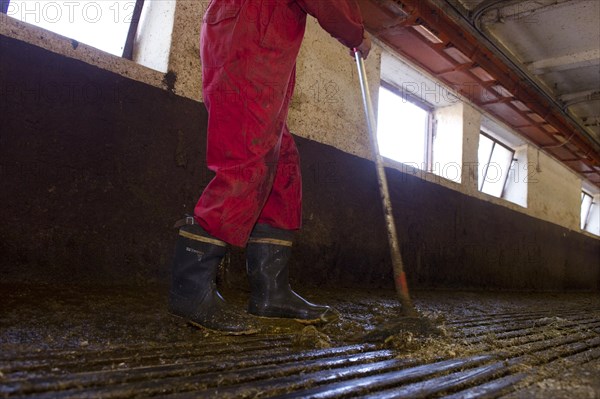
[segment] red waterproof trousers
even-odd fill
[[[355,0],[212,0],[204,17],[201,38],[201,51],[204,101],[208,111],[207,166],[217,174],[203,192],[195,208],[194,215],[199,224],[211,235],[235,246],[245,246],[255,223],[262,223],[284,230],[300,229],[301,224],[301,180],[298,152],[286,124],[289,103],[293,92],[295,77],[295,64],[304,33],[307,14],[313,15],[324,29],[348,47],[359,46],[363,38],[363,27],[359,9]]]

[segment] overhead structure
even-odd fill
[[[508,125],[584,178],[600,186],[600,47],[600,31],[597,20],[600,10],[600,1],[590,0],[359,0],[368,30],[380,40],[437,78],[480,107]]]

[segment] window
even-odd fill
[[[97,48],[111,54],[131,59],[134,39],[144,0],[100,0],[92,1],[88,0],[64,1],[36,0],[0,0],[2,4],[1,11],[16,19],[48,30]]]
[[[586,229],[590,218],[589,217],[592,212],[594,205],[596,205],[593,200],[592,195],[582,190],[581,197],[581,217],[580,219],[581,229]]]
[[[515,151],[511,148],[481,131],[478,152],[479,167],[478,186],[480,191],[499,198],[504,198],[508,177],[515,161]]]
[[[383,83],[379,91],[377,137],[380,154],[385,157],[427,171],[430,160],[431,120],[431,113],[427,106],[415,98],[411,98],[407,93],[401,95],[399,90],[388,84]]]

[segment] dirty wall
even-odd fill
[[[206,115],[203,104],[0,35],[0,109],[2,124],[0,139],[0,260],[0,272],[4,282],[123,284],[165,283],[176,233],[171,227],[174,221],[192,208],[198,195],[211,176],[203,164]],[[600,241],[587,236],[469,196],[395,170],[388,171],[393,201],[407,271],[415,287],[547,290],[598,290],[600,284],[597,260],[600,256]],[[298,283],[329,286],[393,287],[374,168],[372,162],[317,142],[297,137],[304,177],[304,230],[298,234],[291,274]],[[243,279],[243,253],[237,251],[228,265],[227,276],[236,283]]]

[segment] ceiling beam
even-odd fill
[[[568,93],[564,93],[559,96],[560,100],[566,103],[575,100],[587,99],[591,100],[600,99],[600,90],[596,89],[587,90],[583,91]]]
[[[525,63],[528,69],[534,74],[538,75],[551,72],[562,71],[597,65],[600,65],[600,49],[597,48],[576,53],[534,61],[529,63]]]

